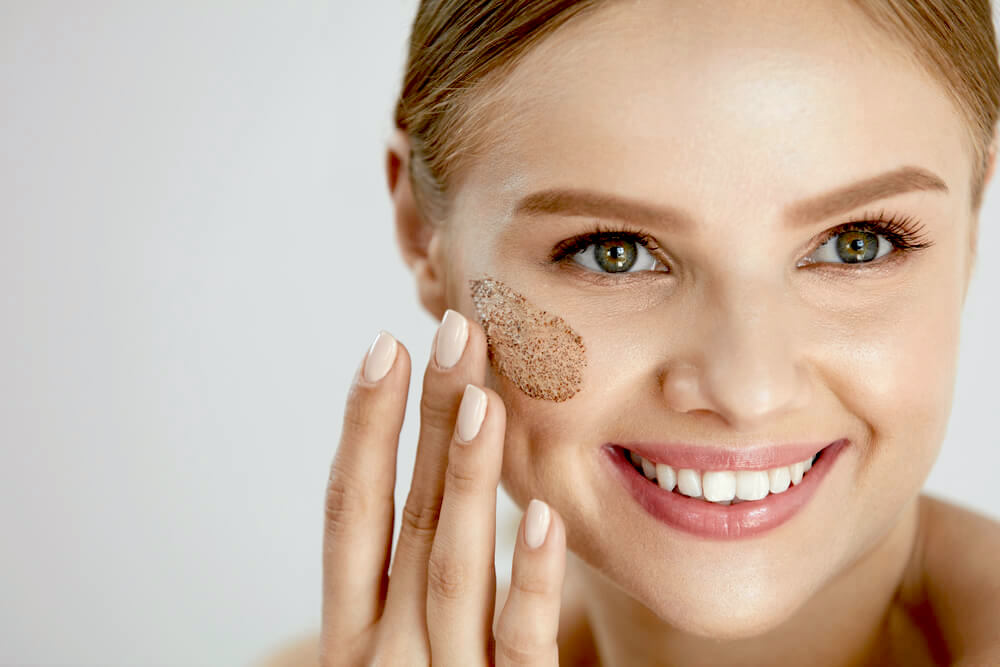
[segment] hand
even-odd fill
[[[469,667],[475,665],[559,665],[556,638],[565,565],[565,529],[559,516],[540,501],[532,500],[521,523],[514,554],[510,592],[493,631],[496,590],[494,563],[497,486],[500,478],[506,414],[501,397],[483,386],[487,356],[485,336],[480,326],[449,310],[435,336],[434,351],[425,372],[421,400],[421,419],[415,466],[390,575],[388,569],[393,534],[396,452],[409,388],[410,358],[404,346],[382,331],[356,375],[348,400],[340,444],[331,468],[326,497],[320,663],[325,667],[353,665],[424,665]]]

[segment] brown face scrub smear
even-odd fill
[[[583,370],[586,365],[585,350],[581,337],[572,330],[563,319],[532,306],[524,297],[497,280],[486,278],[470,281],[472,296],[480,322],[487,336],[489,359],[495,371],[513,382],[529,397],[561,402],[571,398],[581,388]]]

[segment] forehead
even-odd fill
[[[957,195],[966,194],[965,127],[942,87],[918,66],[904,45],[879,32],[847,2],[612,2],[567,24],[533,47],[493,95],[487,131],[493,141],[488,160],[478,160],[467,172],[464,184],[487,189],[500,202],[544,186],[590,187],[654,199],[680,199],[696,207],[700,215],[724,215],[727,211],[772,205],[776,211],[786,202],[906,164],[923,166],[941,175]]]

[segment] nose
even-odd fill
[[[783,415],[802,407],[809,401],[810,384],[802,362],[803,344],[789,295],[778,286],[746,283],[706,299],[700,306],[692,309],[694,316],[680,342],[684,349],[673,349],[660,378],[664,399],[672,410],[685,413],[712,412],[732,429],[746,431],[760,430]]]

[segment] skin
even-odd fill
[[[448,445],[419,444],[410,508],[426,511],[444,498],[440,522],[424,525],[423,566],[400,569],[399,602],[370,602],[370,621],[419,637],[428,591],[426,560],[431,551],[484,585],[468,587],[469,608],[493,610],[491,485],[497,479],[521,508],[537,497],[549,503],[569,551],[560,630],[562,655],[610,664],[925,664],[1000,660],[993,629],[1000,620],[1000,579],[991,564],[1000,543],[997,523],[919,494],[943,440],[952,402],[962,309],[974,258],[969,244],[978,217],[969,207],[971,163],[963,122],[940,87],[846,3],[785,3],[780,22],[756,3],[614,2],[547,37],[513,71],[500,100],[515,113],[489,129],[503,137],[488,160],[469,165],[453,188],[453,206],[446,224],[430,228],[418,215],[406,177],[405,135],[390,146],[388,169],[401,248],[426,308],[439,318],[450,307],[470,319],[470,348],[443,387],[425,377],[425,405],[441,404],[438,441],[449,439],[465,380],[489,388],[488,437],[502,439],[502,470],[482,464],[477,506],[445,513]],[[833,441],[852,440],[807,505],[787,523],[749,540],[709,540],[674,530],[645,513],[600,464],[601,444],[639,440],[730,446]],[[489,367],[467,284],[488,274],[567,322],[586,344],[587,361],[580,390],[564,403],[531,398]],[[815,255],[823,232],[879,210],[918,220],[930,247],[872,266],[798,263]],[[601,277],[569,262],[553,265],[548,255],[559,241],[617,223],[636,225],[659,243],[667,270]],[[519,198],[552,186],[582,188],[687,211],[695,226],[682,232],[657,223],[563,215],[513,216]],[[905,164],[938,174],[949,191],[911,191],[796,227],[786,225],[785,210],[797,202]],[[527,567],[520,533],[512,597],[523,605],[507,614],[504,637],[515,644],[534,626],[553,626],[543,601],[560,593],[561,536]],[[481,653],[489,634],[479,613],[478,631],[456,645]],[[542,589],[531,613],[523,610],[525,573]],[[380,538],[365,538],[380,564],[387,550],[383,505]],[[479,531],[483,544],[462,557],[447,551]],[[405,403],[405,368],[387,375]],[[362,529],[349,528],[339,544],[362,544]],[[326,585],[325,609],[344,595]],[[327,646],[337,622],[324,613]],[[398,397],[381,409],[402,410]],[[356,575],[366,566],[342,561]],[[404,523],[400,551],[409,550]]]

